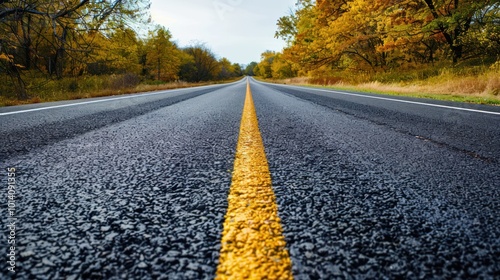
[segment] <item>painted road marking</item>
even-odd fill
[[[216,279],[293,279],[291,271],[291,263],[282,231],[268,165],[261,136],[258,126],[258,122],[249,84],[247,81],[247,92],[241,122],[233,173],[232,182],[228,199],[228,208],[225,218],[219,262]]]
[[[305,89],[324,92],[350,96],[360,97],[365,98],[382,100],[387,101],[404,103],[417,105],[433,107],[471,112],[478,113],[496,115],[500,115],[500,112],[487,111],[483,110],[465,108],[436,104],[405,100],[374,96],[360,94],[338,91],[335,90],[319,89],[305,87],[293,86],[289,85],[285,86],[281,85],[281,86],[305,90]],[[274,83],[270,85],[275,85]],[[269,84],[271,83],[266,83]]]
[[[162,91],[150,93],[142,94],[138,94],[130,96],[119,97],[115,98],[111,98],[89,101],[87,101],[75,103],[60,105],[56,105],[47,107],[36,108],[18,111],[0,113],[0,116],[3,116],[16,114],[32,112],[59,108],[70,107],[81,105],[85,105],[89,104],[106,102],[111,101],[115,101],[119,100],[135,98],[148,96],[162,94],[169,92],[170,93],[178,91],[187,90],[188,88],[183,89],[174,90],[166,91]]]
[[[209,87],[214,87],[214,85],[210,85],[206,86],[202,86],[193,88],[186,88],[169,90],[165,90],[149,93],[141,93],[119,97],[115,97],[103,99],[87,101],[80,102],[68,104],[50,106],[16,111],[0,113],[0,116],[4,116],[18,114],[38,111],[68,107],[98,103],[128,99],[143,97],[151,96],[160,94],[171,93],[190,90],[195,89],[201,89]],[[228,85],[238,83],[239,81],[233,83],[229,83]]]

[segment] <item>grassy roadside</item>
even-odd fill
[[[14,94],[0,94],[0,107],[57,101],[83,99],[88,98],[121,95],[156,91],[161,90],[177,89],[232,82],[241,79],[237,78],[231,80],[221,81],[202,82],[198,83],[176,82],[163,83],[159,82],[140,82],[133,77],[129,77],[126,75],[115,76],[112,75],[108,76],[94,76],[84,77],[80,79],[69,78],[60,80],[51,80],[40,82],[29,91],[30,98],[27,100],[17,100]],[[0,92],[8,92],[9,85],[0,85]]]
[[[500,70],[496,69],[490,69],[477,73],[461,71],[442,71],[436,75],[423,78],[414,78],[403,81],[388,76],[391,74],[373,76],[362,79],[345,78],[341,77],[311,78],[296,78],[277,80],[265,80],[269,82],[313,87],[380,94],[421,98],[449,101],[494,105],[500,106]]]

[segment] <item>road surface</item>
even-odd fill
[[[229,194],[234,182],[236,152],[248,79],[274,195],[270,203],[275,205],[294,279],[365,279],[495,278],[500,275],[500,109],[496,107],[332,91],[262,83],[249,78],[230,84],[136,95],[0,108],[0,149],[3,192],[2,221],[4,237],[1,245],[4,265],[0,278],[77,279],[81,278],[108,279],[200,279],[225,278],[219,267],[222,239],[228,230],[224,229]]]

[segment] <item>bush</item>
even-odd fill
[[[72,80],[69,84],[69,91],[72,92],[76,92],[78,89],[78,82],[76,80]]]
[[[126,73],[126,74],[115,77],[111,82],[111,89],[116,90],[128,88],[133,88],[137,86],[140,82],[140,79],[138,75],[131,73]]]
[[[497,96],[500,95],[500,76],[497,75],[497,73],[490,73],[492,74],[488,75],[487,81],[486,92],[493,95]]]
[[[319,78],[310,78],[308,81],[308,83],[318,85],[323,85],[325,86],[334,85],[338,84],[342,82],[342,78],[338,77],[323,77]]]

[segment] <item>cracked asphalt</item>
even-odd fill
[[[500,273],[500,115],[480,113],[345,95],[311,89],[266,84],[249,79],[280,216],[295,279],[497,279]],[[8,235],[7,186],[8,168],[15,168],[16,273],[8,271],[7,256],[0,271],[1,279],[213,279],[216,275],[223,224],[247,82],[243,80],[232,84],[165,92],[88,104],[81,100],[79,105],[6,115],[2,113],[48,106],[44,104],[0,109],[0,146],[3,198],[1,218],[4,238],[0,246],[3,257],[9,253]],[[441,105],[499,112],[497,107],[424,101]]]

